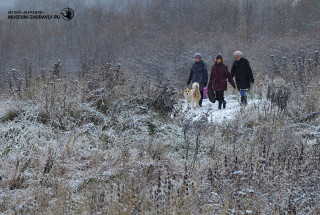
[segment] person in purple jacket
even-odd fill
[[[218,55],[215,59],[215,64],[212,66],[208,87],[212,87],[212,88],[215,92],[216,96],[216,100],[218,100],[218,108],[221,109],[222,104],[224,109],[226,108],[226,102],[224,99],[224,93],[227,89],[227,79],[231,85],[232,85],[235,90],[236,88],[235,83],[230,74],[227,67],[223,62],[223,59],[221,55]]]

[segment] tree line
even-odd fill
[[[27,4],[19,0],[15,5],[21,9],[31,8],[44,11],[48,13],[58,13],[67,5],[75,10],[75,17],[71,21],[57,20],[12,20],[4,19],[0,20],[0,54],[1,58],[0,71],[4,73],[12,68],[18,67],[17,62],[27,56],[32,61],[35,68],[45,68],[60,59],[67,70],[79,70],[82,62],[93,64],[116,60],[122,62],[131,71],[152,72],[167,71],[170,76],[176,71],[181,75],[189,65],[190,57],[196,51],[201,51],[209,56],[215,53],[230,54],[234,49],[251,47],[263,43],[268,47],[267,41],[271,42],[288,34],[288,36],[284,42],[279,40],[275,43],[288,42],[288,46],[293,46],[292,40],[304,38],[315,42],[320,37],[315,33],[319,31],[320,17],[320,2],[316,0],[216,0],[159,0],[155,1],[137,0],[109,1],[105,3],[101,1],[83,1],[76,0],[53,2],[41,0],[31,0]],[[248,48],[247,53],[254,55],[254,51]],[[255,58],[260,59],[261,57],[258,53]]]

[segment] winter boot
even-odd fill
[[[247,105],[247,96],[244,96],[244,105]]]
[[[219,111],[220,110],[223,102],[222,100],[219,100],[218,107]]]
[[[247,96],[241,96],[241,103],[242,105],[246,105],[247,103]]]
[[[222,105],[223,103],[223,109],[227,108],[226,107],[226,101],[223,101]]]

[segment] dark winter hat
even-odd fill
[[[202,57],[200,53],[195,53],[194,56],[194,58],[198,58],[201,59],[201,57]]]
[[[223,59],[221,55],[217,55],[216,58],[216,60],[221,59],[222,64],[223,63]]]
[[[223,59],[221,55],[217,55],[216,58],[217,59],[221,59],[222,60]]]

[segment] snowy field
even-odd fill
[[[295,199],[293,203],[299,212],[310,215],[319,207],[312,201],[319,201],[319,174],[314,170],[320,166],[315,162],[318,158],[316,141],[320,133],[319,127],[320,117],[303,124],[286,121],[281,112],[270,109],[270,101],[248,94],[248,106],[241,106],[239,94],[227,94],[225,98],[227,105],[226,109],[218,110],[218,102],[213,104],[207,99],[203,100],[203,107],[196,109],[188,109],[185,101],[181,99],[177,105],[171,119],[167,119],[144,104],[132,102],[128,103],[126,99],[119,99],[109,112],[103,113],[88,103],[81,103],[71,109],[78,114],[68,115],[60,121],[65,125],[64,129],[57,129],[54,118],[48,118],[48,123],[39,119],[43,110],[41,104],[14,99],[0,100],[0,153],[0,190],[0,214],[128,214],[127,211],[147,210],[150,214],[175,212],[183,214],[222,214],[270,214],[274,211],[282,211],[289,207],[287,199],[292,195]],[[177,203],[168,199],[178,199]],[[142,205],[134,205],[139,201]],[[290,168],[286,165],[290,161]]]
[[[193,120],[193,121],[198,120],[203,116],[207,117],[208,122],[217,123],[221,124],[222,123],[235,119],[245,108],[249,108],[253,106],[257,106],[261,101],[262,100],[248,98],[248,105],[245,107],[240,104],[240,96],[236,95],[229,95],[225,96],[225,98],[226,103],[227,101],[226,109],[223,109],[223,107],[220,111],[218,108],[218,100],[214,103],[210,102],[209,99],[204,99],[201,107],[195,109],[191,108],[191,104],[189,109],[186,103],[184,100],[181,101],[183,113],[189,118]]]

